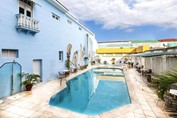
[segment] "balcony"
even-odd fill
[[[39,26],[38,28],[39,21],[33,19],[33,18],[26,16],[22,14],[18,14],[16,15],[17,17],[17,26],[16,27],[18,31],[23,31],[27,33],[32,33],[34,35],[39,32]]]

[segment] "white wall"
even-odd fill
[[[167,71],[172,69],[176,69],[177,67],[177,58],[175,57],[166,57],[166,60],[165,57],[161,56],[156,56],[158,57],[151,57],[145,58],[145,68],[150,69],[152,69],[152,72],[155,74],[159,74]],[[151,61],[152,58],[152,63]]]

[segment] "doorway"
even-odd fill
[[[40,82],[42,82],[42,60],[40,59],[34,59],[33,62],[33,74],[36,74],[40,76]]]
[[[0,99],[6,97],[10,96],[11,95],[15,94],[21,91],[21,87],[20,85],[21,81],[21,77],[18,75],[21,73],[22,69],[21,65],[18,63],[14,61],[12,62],[8,62],[4,63],[1,67],[0,65]]]

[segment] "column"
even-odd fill
[[[163,55],[162,58],[163,72],[166,72],[167,70],[167,62],[166,55]]]

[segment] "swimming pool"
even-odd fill
[[[124,78],[123,80],[121,75],[120,77],[111,75],[111,76],[106,75],[105,77],[104,73],[102,76],[100,73],[96,73],[99,71],[100,72],[102,71],[99,69],[92,69],[68,81],[67,82],[67,87],[55,95],[51,97],[49,104],[53,106],[54,106],[70,110],[76,112],[89,115],[95,115],[103,113],[103,112],[111,110],[131,103],[131,102],[125,80]],[[114,71],[111,68],[110,71]]]

